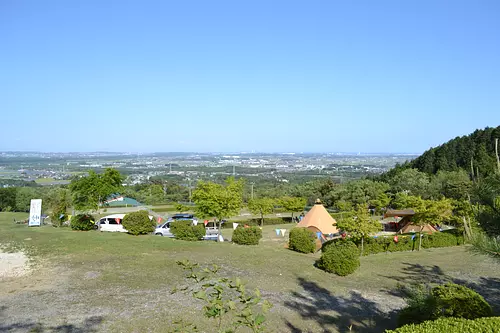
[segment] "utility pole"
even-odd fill
[[[253,181],[251,184],[250,182],[251,188],[251,198],[253,201],[254,195],[254,184],[255,184]]]
[[[172,173],[172,166],[170,162],[169,167],[169,173]]]
[[[233,177],[235,177],[235,165],[233,165]]]
[[[191,198],[191,194],[192,196],[191,191],[191,180],[192,179],[188,178],[188,182],[189,186],[188,184],[189,194],[189,201],[190,205],[192,203]]]

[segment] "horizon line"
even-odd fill
[[[357,155],[420,155],[423,153],[407,152],[374,152],[352,151],[325,151],[321,152],[301,151],[276,151],[272,152],[258,151],[204,151],[206,152],[198,151],[158,151],[150,152],[128,151],[102,151],[98,150],[94,151],[48,151],[26,150],[0,150],[0,154],[11,153],[26,153],[49,154],[120,154],[133,155],[172,154],[250,154],[280,154],[284,155],[303,154],[326,154]]]

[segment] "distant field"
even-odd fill
[[[53,178],[39,178],[34,181],[39,184],[51,183],[57,181]]]
[[[183,273],[174,262],[178,260],[188,259],[203,265],[216,264],[220,266],[223,276],[239,276],[252,288],[260,288],[263,296],[274,304],[269,317],[270,332],[348,332],[348,326],[353,325],[352,332],[381,332],[395,325],[394,310],[404,306],[404,301],[394,292],[398,283],[452,281],[467,283],[477,290],[494,306],[496,314],[500,314],[500,263],[484,256],[473,255],[464,247],[433,249],[416,252],[383,254],[361,257],[361,268],[351,276],[343,278],[316,269],[313,265],[319,254],[304,255],[285,249],[287,237],[276,236],[275,228],[291,229],[293,224],[264,227],[263,238],[258,246],[241,246],[229,243],[203,242],[188,242],[151,235],[138,237],[125,234],[72,231],[68,228],[55,228],[48,226],[30,228],[25,225],[15,225],[12,220],[26,218],[26,213],[0,213],[0,245],[25,249],[33,259],[34,274],[23,278],[4,280],[0,282],[0,331],[17,332],[67,332],[69,326],[75,332],[165,332],[173,319],[195,320],[203,332],[213,332],[201,315],[201,304],[188,295],[171,293],[172,288],[183,282]],[[231,238],[232,230],[228,229],[222,231],[227,238]]]
[[[10,177],[19,175],[19,172],[11,170],[1,170],[0,168],[0,177]]]
[[[68,180],[57,180],[53,178],[39,178],[35,180],[36,183],[40,185],[57,185],[68,184],[71,182]]]

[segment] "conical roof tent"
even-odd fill
[[[297,225],[297,227],[303,227],[308,228],[315,231],[319,231],[323,234],[334,234],[339,232],[336,226],[333,225],[336,224],[335,219],[330,215],[324,207],[319,199],[317,199],[315,204],[313,207]]]

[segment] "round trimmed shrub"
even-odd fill
[[[243,227],[239,226],[233,231],[232,240],[235,243],[241,245],[258,245],[259,241],[262,237],[262,230],[258,227],[254,226],[248,227]]]
[[[345,276],[353,273],[360,266],[359,251],[356,245],[350,241],[343,241],[345,242],[331,243],[322,254],[320,259],[316,263],[317,267],[330,273],[334,273],[340,276]]]
[[[80,214],[72,217],[70,221],[70,225],[73,230],[86,231],[93,230],[95,225],[94,217],[88,214]]]
[[[151,233],[155,230],[156,226],[156,222],[154,219],[150,219],[147,211],[142,210],[135,212],[129,213],[125,215],[122,222],[123,226],[130,234],[134,235],[147,234]]]
[[[469,319],[474,319],[482,317],[487,317],[492,315],[492,307],[487,303],[483,297],[473,290],[464,286],[452,283],[447,283],[447,284],[435,287],[432,289],[431,294],[436,301],[436,308],[434,311],[434,318],[445,317],[457,317]]]
[[[299,252],[304,253],[314,253],[316,249],[316,236],[314,232],[307,228],[297,227],[299,228],[294,228],[290,231],[289,238],[289,249]]]
[[[175,221],[170,224],[170,230],[175,237],[177,239],[189,241],[197,241],[202,240],[206,233],[205,228],[203,224],[197,224],[196,226],[192,225],[192,221],[188,220],[182,220],[180,221]]]
[[[429,320],[433,320],[445,317],[452,317],[470,319],[492,316],[492,307],[485,301],[483,297],[471,289],[464,286],[452,283],[448,283],[427,290],[421,286],[416,288],[409,289],[409,294],[407,300],[408,306],[402,309],[399,315],[398,321],[400,325],[409,324],[411,323],[416,324]]]
[[[420,324],[412,324],[406,325],[394,330],[387,330],[386,333],[444,333],[442,332],[451,333],[467,333],[490,332],[497,332],[500,325],[500,317],[490,317],[488,318],[480,318],[472,320],[461,318],[443,318],[433,321],[426,321]]]

